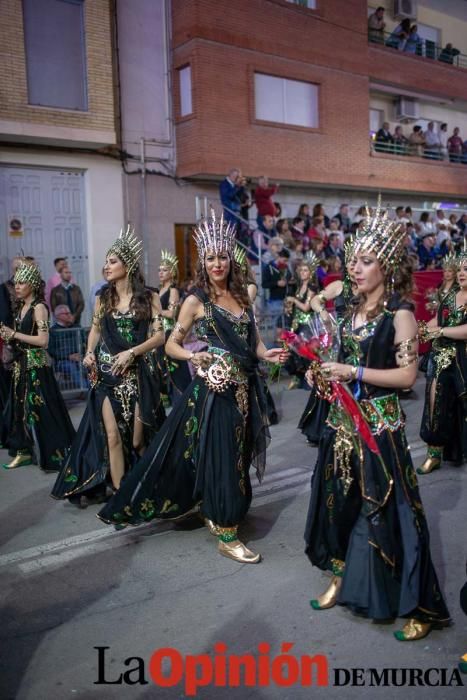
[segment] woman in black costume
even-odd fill
[[[320,372],[328,381],[349,382],[379,449],[379,454],[371,451],[337,401],[331,405],[312,480],[312,490],[305,534],[306,552],[312,564],[333,573],[330,585],[323,595],[311,601],[312,607],[317,610],[329,608],[337,603],[348,606],[355,613],[379,620],[401,617],[409,618],[403,629],[394,634],[399,641],[422,639],[435,626],[443,626],[449,624],[449,614],[442,597],[430,555],[428,530],[404,430],[404,419],[396,390],[411,387],[417,376],[417,327],[411,304],[407,299],[411,285],[410,269],[401,263],[404,235],[396,225],[386,219],[379,207],[373,216],[368,212],[364,228],[355,243],[355,276],[358,294],[352,313],[347,316],[341,327],[342,345],[341,362],[324,363]]]
[[[120,526],[129,523],[134,524],[155,518],[172,519],[182,517],[201,504],[201,511],[212,534],[217,534],[219,553],[242,563],[257,563],[261,557],[245,547],[238,538],[238,525],[247,513],[252,497],[249,469],[253,462],[260,479],[264,471],[266,447],[269,439],[264,396],[258,370],[259,359],[274,362],[287,359],[283,349],[267,350],[260,339],[243,278],[233,260],[235,229],[221,219],[216,221],[214,214],[198,226],[195,235],[199,257],[196,290],[187,297],[181,309],[179,319],[166,345],[166,353],[178,360],[191,360],[198,369],[198,373],[139,462],[122,482],[120,489],[98,515],[105,521]],[[208,352],[189,353],[183,346],[183,340],[193,324],[198,336],[208,344]]]
[[[420,474],[427,474],[440,467],[443,459],[460,464],[467,458],[467,358],[466,354],[467,326],[467,250],[456,259],[457,281],[443,294],[439,293],[439,303],[436,316],[426,324],[420,323],[422,336],[433,341],[427,365],[427,377],[425,402],[421,425],[420,436],[428,445],[426,459],[416,471]]]
[[[317,268],[320,262],[314,253],[309,251],[303,260],[298,263],[295,270],[296,280],[296,291],[294,296],[287,296],[285,302],[285,313],[288,319],[291,330],[298,334],[309,329],[309,323],[313,313],[311,302],[318,291],[318,285],[314,277]],[[306,388],[305,373],[309,363],[304,359],[296,355],[290,355],[285,368],[293,378],[288,388]]]
[[[9,342],[13,355],[13,375],[9,396],[3,414],[4,443],[13,459],[9,464],[3,464],[5,470],[36,463],[46,472],[59,471],[63,466],[75,433],[52,370],[46,350],[49,338],[48,325],[48,310],[43,297],[44,282],[36,265],[23,263],[17,268],[14,279],[17,303],[14,330],[3,324],[0,331],[3,340]]]
[[[105,501],[106,485],[109,478],[114,489],[119,487],[122,476],[131,466],[136,457],[141,454],[163,422],[165,415],[160,400],[159,374],[150,353],[164,342],[158,295],[145,288],[138,264],[141,244],[128,228],[109,250],[104,269],[108,284],[97,298],[85,358],[83,363],[90,371],[92,387],[88,396],[87,405],[68,459],[52,491],[54,498],[67,498],[80,507],[85,507],[91,502]]]
[[[180,303],[180,295],[176,283],[178,263],[178,258],[168,251],[162,250],[159,271],[160,288],[159,293],[162,312],[162,320],[166,341],[174,328]],[[165,391],[173,398],[178,399],[183,393],[191,381],[191,377],[187,361],[177,361],[167,356],[163,345],[157,350],[158,363],[165,385]]]

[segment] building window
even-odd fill
[[[77,110],[87,110],[86,66],[84,32],[84,0],[23,0],[24,37],[27,68],[28,98],[29,104]]]
[[[309,9],[316,9],[316,0],[288,0],[286,1]]]
[[[192,89],[191,70],[191,66],[189,65],[178,70],[179,77],[180,99],[180,116],[183,117],[192,114],[193,110],[192,103]]]
[[[257,120],[274,122],[317,129],[319,125],[318,97],[319,86],[314,84],[257,73],[255,73],[255,115]]]

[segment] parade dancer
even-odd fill
[[[449,614],[442,596],[430,555],[428,530],[404,429],[404,418],[396,391],[413,386],[417,375],[417,326],[408,297],[412,282],[411,270],[402,261],[405,233],[382,213],[379,206],[373,215],[368,212],[354,247],[355,261],[354,273],[358,293],[353,312],[347,316],[341,326],[341,362],[324,363],[320,370],[322,380],[348,383],[365,421],[357,430],[351,415],[338,400],[332,403],[320,446],[312,483],[312,490],[305,534],[306,552],[312,564],[333,574],[327,592],[310,602],[314,609],[322,610],[338,604],[345,605],[357,614],[382,621],[402,616],[409,619],[402,629],[394,634],[400,642],[421,639],[434,627],[449,624]]]
[[[14,278],[14,288],[17,302],[13,329],[6,325],[0,327],[0,336],[11,347],[13,359],[13,375],[8,399],[3,413],[4,444],[13,460],[4,466],[5,470],[36,463],[46,472],[59,471],[64,463],[75,433],[52,370],[46,350],[49,342],[48,312],[43,295],[44,284],[38,267],[33,264],[21,263],[17,268]]]
[[[59,476],[52,492],[54,498],[67,498],[80,507],[85,507],[91,502],[105,501],[106,484],[110,478],[111,487],[117,489],[124,474],[143,451],[163,422],[165,415],[160,399],[159,374],[150,353],[164,342],[159,296],[145,286],[139,266],[142,245],[128,226],[108,251],[104,268],[107,285],[97,297],[83,365],[90,371],[91,386],[84,414],[67,461]]]
[[[297,280],[295,296],[286,296],[285,305],[285,313],[289,320],[291,330],[298,334],[309,329],[309,324],[313,311],[311,305],[311,301],[318,291],[318,286],[315,276],[320,261],[314,253],[310,251],[306,255],[304,259],[298,263],[295,272]],[[286,366],[288,373],[294,377],[289,388],[302,388],[306,386],[304,377],[309,363],[299,356],[291,355]]]
[[[249,472],[251,463],[255,466],[258,477],[262,477],[265,465],[265,451],[269,440],[265,402],[258,370],[259,361],[277,362],[286,359],[287,355],[282,349],[266,349],[259,336],[244,280],[233,260],[236,228],[213,215],[201,222],[194,231],[199,256],[195,291],[187,297],[180,311],[179,319],[166,345],[167,354],[178,360],[190,360],[198,369],[197,374],[140,461],[124,479],[119,490],[98,514],[104,521],[119,526],[130,523],[134,524],[155,518],[178,519],[191,512],[199,505],[211,533],[217,536],[219,553],[242,563],[257,563],[261,556],[252,552],[238,539],[238,526],[248,511],[252,496]],[[207,352],[190,353],[182,345],[193,324],[197,335],[208,344]]]
[[[162,320],[166,341],[175,325],[180,304],[180,295],[176,283],[178,272],[178,258],[168,251],[162,249],[159,270],[160,289],[159,293],[162,312]],[[180,396],[191,382],[191,376],[187,362],[174,360],[166,355],[164,346],[160,346],[157,352],[159,367],[169,394],[174,398]]]
[[[420,323],[421,338],[433,341],[427,367],[427,377],[425,402],[421,425],[420,436],[428,445],[426,459],[417,470],[419,474],[427,474],[440,467],[443,459],[460,464],[467,458],[467,361],[466,352],[467,328],[467,248],[456,258],[457,280],[445,293],[439,293],[439,303],[436,316],[426,324]],[[448,269],[452,269],[452,257],[448,261]]]

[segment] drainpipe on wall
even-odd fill
[[[146,178],[145,142],[144,137],[140,137],[140,152],[141,174],[141,204],[142,226],[143,256],[143,273],[146,281],[147,281],[149,269],[149,241],[148,228],[147,205]]]

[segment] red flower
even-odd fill
[[[448,308],[444,307],[442,311],[442,316],[443,320],[446,320],[449,316],[450,313]]]

